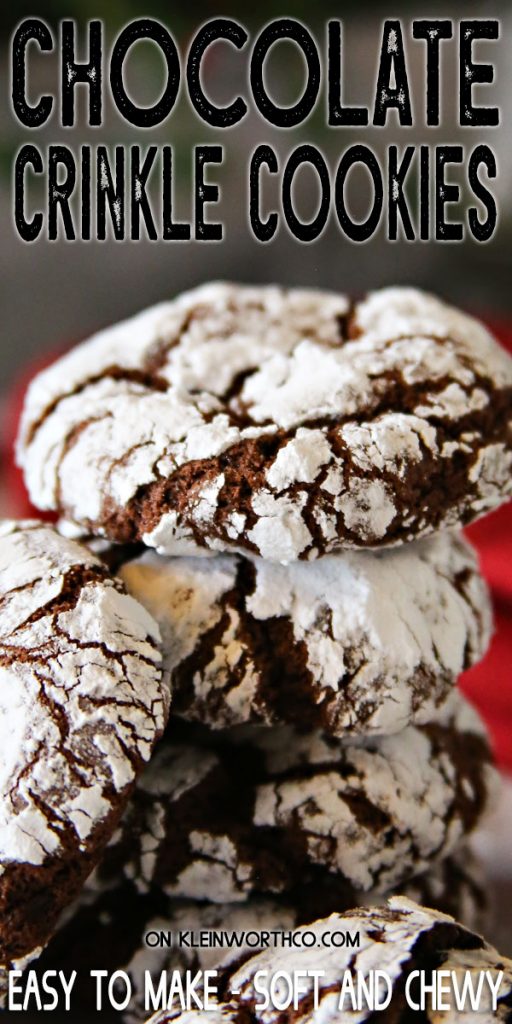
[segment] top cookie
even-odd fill
[[[17,453],[33,500],[41,508],[56,509],[90,529],[119,541],[142,540],[166,555],[242,548],[277,562],[311,559],[340,548],[397,544],[444,527],[464,524],[498,505],[512,490],[512,361],[481,324],[432,297],[410,289],[385,289],[352,306],[345,296],[313,291],[215,284],[199,288],[95,336],[34,379],[27,397]]]
[[[115,828],[136,776],[163,730],[168,708],[168,686],[163,684],[157,624],[87,549],[58,535],[52,528],[42,523],[5,521],[0,524],[0,729],[2,760],[0,782],[0,963],[4,965],[29,955],[48,940],[61,910],[76,894]]]

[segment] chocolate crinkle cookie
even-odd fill
[[[387,892],[449,855],[480,819],[497,781],[480,721],[467,703],[454,691],[435,723],[408,727],[394,736],[344,742],[321,733],[297,733],[290,727],[270,729],[245,725],[207,745],[176,740],[176,723],[138,783],[131,802],[96,874],[97,886],[116,884],[121,873],[144,891],[155,885],[173,896],[224,902],[245,899],[252,892],[268,894],[290,891],[309,880],[313,885],[334,877],[350,893],[354,890]]]
[[[424,972],[429,978],[432,971],[441,970],[472,973],[488,970],[498,987],[496,1011],[492,1009],[491,994],[488,988],[482,998],[478,1019],[483,1024],[502,1022],[508,1024],[512,1019],[512,961],[503,957],[478,935],[466,929],[451,917],[420,906],[404,898],[392,898],[385,907],[354,909],[342,915],[336,914],[307,926],[307,930],[317,936],[317,943],[298,943],[292,948],[274,948],[262,951],[228,973],[218,997],[218,1005],[207,1011],[158,1010],[147,1024],[279,1024],[313,1024],[319,1020],[340,1024],[379,1020],[386,1024],[404,1024],[417,1018],[436,1024],[440,1021],[461,1022],[468,1017],[455,1009],[439,1013],[432,1010],[427,999],[427,1009],[419,1014],[409,1006],[406,990],[407,977],[414,971]],[[388,1007],[377,1012],[369,1008],[353,1009],[349,997],[340,1001],[340,991],[346,971],[355,977],[357,971],[367,980],[370,972],[383,969],[391,980],[392,994]],[[293,1002],[286,1008],[270,1005],[262,1010],[262,996],[258,986],[258,972],[266,972],[269,978],[281,972],[300,972],[307,980],[295,1006]],[[359,947],[337,946],[328,937],[341,932],[359,933]],[[314,971],[320,972],[315,1006]],[[411,999],[417,998],[418,992],[411,986]]]
[[[344,900],[336,886],[332,884],[330,901],[315,887],[310,893],[294,892],[293,900],[252,898],[244,902],[225,904],[170,899],[158,890],[140,894],[131,883],[121,882],[115,888],[98,894],[86,888],[39,961],[36,969],[41,976],[48,970],[76,970],[75,999],[82,1008],[94,1009],[95,990],[90,981],[90,971],[100,969],[113,973],[119,969],[129,976],[132,988],[132,999],[121,1017],[129,1024],[139,1024],[145,1019],[144,1002],[147,975],[151,976],[156,991],[162,972],[217,970],[220,979],[262,948],[259,938],[263,932],[290,932],[303,923],[357,906],[385,902],[372,893],[353,895],[351,902]],[[465,849],[401,888],[401,893],[425,904],[457,917],[464,926],[480,930],[484,893],[480,886],[479,873],[469,851]],[[223,945],[201,943],[198,939],[210,930],[222,931],[227,938]],[[171,942],[157,945],[148,944],[145,937],[152,933],[154,943],[156,934],[171,935]],[[230,942],[228,936],[237,933],[237,941]],[[186,941],[180,941],[180,933],[186,933]]]
[[[512,361],[480,323],[430,296],[408,288],[379,291],[352,305],[344,295],[302,290],[215,284],[201,287],[93,337],[34,379],[27,396],[17,454],[33,501],[43,509],[55,509],[91,529],[120,542],[139,540],[167,555],[242,549],[281,563],[314,558],[340,548],[396,544],[472,520],[500,504],[512,491]]]
[[[0,522],[0,717],[2,764],[0,775],[0,962],[5,969],[36,954],[52,933],[61,909],[74,898],[114,831],[136,777],[163,731],[168,710],[168,686],[163,680],[158,627],[147,611],[127,594],[123,586],[88,549],[64,538],[42,522]]]
[[[431,720],[452,689],[459,673],[483,657],[492,631],[489,597],[472,548],[458,535],[447,533],[385,552],[356,551],[327,556],[313,564],[299,562],[286,566],[238,555],[213,558],[166,558],[150,550],[136,556],[122,546],[107,553],[130,593],[148,609],[160,625],[165,666],[172,683],[173,713],[216,729],[248,722],[270,725],[289,723],[308,730],[319,729],[341,737],[351,734],[391,734],[411,723]]]

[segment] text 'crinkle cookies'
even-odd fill
[[[406,988],[408,977],[415,971],[424,972],[429,979],[433,970],[453,971],[462,982],[464,973],[475,975],[480,971],[489,971],[497,991],[497,1010],[492,1010],[492,994],[488,987],[483,995],[478,1014],[467,1015],[483,1024],[512,1021],[512,961],[502,956],[479,936],[464,928],[451,917],[419,906],[407,899],[395,897],[384,907],[351,910],[342,915],[336,914],[307,926],[307,930],[317,941],[300,944],[300,939],[293,948],[273,948],[259,953],[227,972],[217,1006],[207,1011],[157,1011],[148,1024],[260,1024],[314,1024],[319,1021],[335,1024],[361,1024],[365,1021],[382,1020],[383,1024],[405,1024],[413,1020],[423,1020],[433,1024],[442,1021],[454,1024],[467,1018],[456,1010],[444,1012],[434,1011],[427,997],[425,1011],[414,1011],[420,996],[419,985]],[[385,971],[393,988],[389,1005],[379,1012],[364,1006],[353,1010],[348,992],[341,993],[345,974],[349,972],[355,985],[358,971],[368,981],[371,971]],[[285,972],[289,975],[299,971],[306,981],[296,1004],[263,1007],[262,980]],[[344,932],[359,933],[359,947],[337,946],[333,936]],[[321,973],[315,982],[314,971]],[[281,989],[280,1004],[285,995]]]
[[[398,732],[412,721],[427,722],[450,692],[460,672],[480,659],[488,646],[491,624],[490,601],[473,552],[461,537],[447,533],[384,552],[357,551],[327,556],[311,564],[299,562],[286,566],[241,556],[219,556],[215,559],[167,558],[151,551],[131,556],[123,546],[107,553],[130,593],[150,611],[161,628],[164,664],[172,682],[173,713],[218,728],[251,722],[269,725],[288,723],[337,735]]]
[[[388,288],[352,305],[345,296],[313,291],[217,284],[201,287],[97,335],[35,378],[28,392],[17,454],[33,500],[41,508],[56,509],[90,529],[120,541],[142,540],[166,555],[242,549],[281,563],[314,558],[343,547],[377,546],[401,543],[446,527],[464,524],[495,507],[512,491],[512,361],[481,324],[430,296],[411,289]]]
[[[114,831],[136,777],[163,731],[168,709],[168,686],[163,683],[158,627],[149,614],[87,549],[58,535],[52,528],[41,523],[3,521],[0,525],[0,712],[2,766],[0,776],[0,962],[4,967],[39,951],[54,929],[60,910],[75,896]]]
[[[297,733],[290,727],[266,729],[247,725],[211,741],[180,743],[172,736],[164,740],[137,784],[130,804],[98,870],[97,885],[117,884],[122,873],[143,891],[155,885],[171,896],[223,902],[244,899],[253,892],[270,894],[289,891],[310,881],[319,884],[334,876],[346,894],[373,889],[384,894],[449,855],[480,820],[497,783],[480,720],[455,691],[432,724],[408,727],[394,736],[345,742],[317,733]]]

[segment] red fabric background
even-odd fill
[[[507,771],[512,772],[512,502],[470,526],[466,532],[479,553],[482,571],[491,588],[495,617],[495,632],[489,652],[480,664],[462,676],[461,685],[468,698],[477,706],[490,729],[494,742],[497,760]],[[512,325],[490,323],[491,327],[504,346],[512,353]]]
[[[461,677],[461,685],[468,698],[477,706],[488,725],[493,738],[497,760],[504,769],[512,773],[512,502],[469,527],[467,533],[479,553],[482,570],[491,588],[495,615],[495,632],[490,650],[482,662]],[[33,367],[13,394],[8,404],[2,448],[0,454],[9,514],[18,516],[39,515],[29,503],[20,473],[14,465],[12,451],[23,395],[29,379],[42,365]],[[512,326],[491,323],[493,330],[507,348],[512,352]]]

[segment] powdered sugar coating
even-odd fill
[[[427,722],[450,691],[459,674],[482,656],[489,642],[491,622],[490,601],[471,547],[460,537],[447,533],[385,552],[343,552],[309,564],[298,562],[286,566],[240,556],[219,556],[215,559],[165,558],[150,550],[117,566],[128,591],[150,611],[160,626],[165,666],[172,683],[174,713],[219,728],[251,721],[269,724],[295,723],[308,729],[319,728],[336,735],[398,732],[412,721]]]
[[[337,763],[338,751],[322,737],[295,736],[287,741],[275,731],[262,732],[258,745],[264,750],[267,769],[274,780],[257,787],[253,821],[260,827],[285,827],[300,824],[308,831],[307,854],[313,863],[327,862],[360,889],[366,890],[373,886],[380,892],[388,891],[409,876],[427,868],[429,863],[452,851],[482,810],[482,795],[495,786],[495,775],[488,765],[480,764],[476,776],[470,777],[477,765],[467,765],[465,745],[484,733],[473,710],[455,693],[435,722],[422,728],[409,727],[398,734],[369,741],[362,740],[344,749],[342,777],[328,767]],[[376,808],[383,816],[378,824],[369,822],[358,807],[358,798],[369,808]],[[317,777],[294,777],[293,773],[301,766],[321,766]],[[450,761],[451,745],[456,736],[463,742]],[[468,799],[469,819],[461,809]]]
[[[85,548],[58,535],[52,528],[40,523],[3,521],[0,526],[0,727],[2,762],[0,769],[0,904],[2,908],[1,950],[14,946],[16,959],[30,951],[19,947],[19,929],[25,929],[27,901],[40,899],[41,920],[30,919],[29,928],[46,936],[60,909],[72,896],[99,856],[123,808],[138,771],[147,760],[164,725],[168,707],[168,688],[163,682],[158,627],[146,610],[127,594],[119,581],[112,580],[102,563]],[[52,893],[52,870],[56,879]]]
[[[119,834],[99,869],[99,884],[116,882],[120,864],[125,875],[143,890],[155,884],[171,896],[227,902],[244,899],[252,892],[283,892],[305,883],[309,876],[333,876],[355,889],[385,893],[450,854],[481,817],[496,783],[481,725],[472,709],[455,693],[442,709],[435,725],[411,726],[394,736],[343,742],[318,733],[301,734],[288,727],[265,729],[246,726],[230,732],[212,748],[165,742],[140,780]]]
[[[176,1009],[172,1010],[157,1010],[145,1024],[169,1024],[176,1021],[180,1024],[240,1024],[239,1013],[237,1008],[229,1004],[220,1003],[212,1007],[210,1006],[208,1010],[188,1010],[180,1011]]]
[[[499,970],[503,972],[503,979],[498,991],[497,1009],[493,1011],[490,991],[488,986],[483,986],[478,1012],[473,1011],[468,1002],[465,1009],[458,1011],[453,993],[453,981],[448,977],[448,992],[445,1000],[452,1005],[449,1012],[428,1008],[427,1019],[432,1024],[473,1024],[476,1016],[479,1024],[495,1024],[501,1022],[509,1024],[512,1019],[512,960],[499,954],[486,943],[481,949],[452,949],[442,963],[440,969],[455,973],[459,988],[471,977],[476,991],[481,973],[489,971],[494,981]]]
[[[342,915],[336,914],[307,926],[307,930],[317,937],[317,942],[300,942],[300,929],[294,948],[259,952],[230,975],[223,1002],[210,1011],[157,1011],[147,1024],[168,1024],[173,1021],[183,1024],[239,1024],[248,1017],[259,1024],[313,1024],[320,1021],[330,1024],[359,1024],[376,1016],[364,1003],[361,1009],[353,1009],[348,998],[340,1008],[340,991],[345,972],[359,973],[367,979],[371,971],[385,971],[394,987],[390,1006],[378,1013],[384,1024],[409,1019],[412,1011],[402,1004],[403,982],[412,970],[429,971],[434,963],[440,969],[490,970],[495,976],[499,970],[504,970],[497,1012],[484,1012],[484,1022],[510,1020],[510,995],[512,987],[512,962],[502,957],[480,937],[465,929],[449,916],[420,906],[402,897],[394,897],[383,907],[352,910]],[[284,1009],[271,1005],[267,1009],[255,1008],[262,1001],[257,985],[257,972],[265,972],[268,979],[282,971],[292,974],[300,971],[305,990],[299,995],[298,1004]],[[347,932],[359,934],[359,947],[335,945],[334,935]],[[315,971],[320,972],[317,1007],[312,999]],[[458,1021],[457,1014],[442,1014],[442,1020]],[[428,1014],[428,1020],[437,1021],[436,1015]]]
[[[140,539],[167,555],[243,548],[276,562],[310,559],[343,546],[375,546],[398,543],[472,519],[498,505],[511,491],[512,446],[510,438],[512,362],[482,325],[426,294],[410,289],[384,289],[352,307],[345,296],[313,291],[214,284],[196,289],[99,334],[38,376],[28,392],[18,451],[32,498],[42,508],[55,508],[89,528],[118,540]]]

